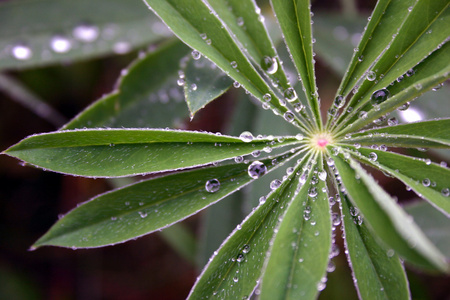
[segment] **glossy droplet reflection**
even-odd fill
[[[255,161],[251,163],[248,168],[248,172],[249,176],[255,179],[256,179],[264,175],[267,171],[267,167],[262,162],[258,161]]]
[[[269,74],[273,74],[277,72],[278,68],[278,64],[276,58],[267,56],[265,56],[262,58],[261,65],[262,69],[268,73]]]
[[[205,187],[206,191],[210,193],[215,193],[215,192],[219,191],[220,187],[220,181],[217,179],[211,179],[206,182]]]
[[[372,94],[371,99],[372,104],[380,104],[384,102],[388,98],[390,93],[389,92],[387,89],[381,89],[376,91]]]

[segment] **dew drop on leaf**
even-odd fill
[[[205,187],[206,191],[210,193],[215,193],[215,192],[219,191],[220,187],[220,181],[217,179],[211,179],[206,182]]]
[[[312,197],[316,197],[318,193],[317,190],[317,188],[315,187],[311,187],[308,192],[308,196]]]
[[[369,160],[373,161],[374,163],[377,159],[378,158],[376,153],[372,152],[370,152],[368,156]]]
[[[195,60],[199,60],[201,57],[201,53],[199,51],[195,50],[194,49],[191,53],[192,58]]]
[[[324,169],[323,171],[319,172],[318,176],[320,180],[325,181],[327,177],[327,173]]]
[[[441,191],[441,193],[443,196],[448,197],[450,194],[450,189],[448,188],[443,188]]]
[[[376,73],[372,71],[369,71],[366,76],[366,79],[369,81],[374,81],[376,78]]]
[[[333,105],[337,108],[341,108],[345,105],[345,101],[343,96],[339,95],[335,98],[335,99],[333,103]]]
[[[263,95],[263,99],[265,102],[269,102],[271,99],[271,95],[268,93],[267,93]]]
[[[239,254],[236,259],[237,262],[243,262],[245,257],[244,256],[243,254]]]
[[[72,33],[75,39],[79,40],[79,41],[88,43],[93,42],[97,39],[99,35],[99,31],[98,27],[93,25],[87,24],[80,24],[73,29]]]
[[[239,137],[242,141],[247,143],[253,141],[254,137],[252,133],[248,131],[245,131],[241,133]]]
[[[372,104],[380,104],[387,100],[387,97],[388,99],[390,93],[389,92],[387,89],[381,89],[376,91],[372,94],[371,99]]]
[[[267,167],[261,162],[259,161],[255,161],[251,163],[248,168],[248,173],[250,177],[256,179],[264,175],[267,171]]]
[[[411,103],[407,102],[405,103],[396,109],[398,109],[400,111],[404,111],[408,109],[410,105],[410,104]]]
[[[277,72],[278,68],[278,64],[276,58],[267,56],[265,56],[262,58],[261,65],[262,69],[268,73],[269,74],[273,74]]]
[[[250,251],[250,246],[248,245],[244,245],[242,251],[245,255],[247,253]]]
[[[283,118],[288,122],[292,122],[294,119],[294,114],[292,112],[288,111],[284,113]]]
[[[362,119],[366,119],[368,115],[369,114],[365,111],[360,111],[358,116]]]
[[[426,178],[422,180],[422,185],[426,187],[429,187],[431,183],[430,179]]]
[[[270,189],[273,190],[274,190],[281,186],[282,182],[280,181],[282,180],[277,179],[273,180],[270,184]]]
[[[299,98],[298,97],[296,91],[291,86],[284,91],[284,97],[288,102],[292,102]]]
[[[394,126],[398,124],[398,120],[394,117],[390,118],[389,118],[387,122],[388,125],[390,126]]]
[[[14,46],[11,51],[11,53],[15,59],[20,60],[27,60],[31,58],[33,54],[32,50],[28,46],[21,44]]]

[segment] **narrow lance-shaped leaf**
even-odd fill
[[[415,0],[399,1],[381,0],[377,2],[375,9],[370,17],[370,22],[366,25],[364,33],[350,63],[338,90],[337,95],[345,98],[351,91],[356,84],[375,60],[377,60],[379,56],[387,46],[391,43],[393,34],[395,34],[409,13],[408,8],[414,4]]]
[[[0,69],[20,69],[91,58],[111,53],[122,54],[157,41],[168,38],[172,35],[155,16],[146,12],[143,4],[138,1],[106,0],[39,0],[37,1],[9,1],[0,3],[0,18],[1,22],[0,31]],[[101,7],[101,13],[96,9],[92,9]]]
[[[194,117],[195,113],[204,107],[210,102],[226,92],[233,83],[233,81],[221,70],[208,60],[202,57],[198,51],[195,50],[191,53],[193,58],[188,61],[184,70],[185,81],[184,86],[184,90],[186,101],[190,111],[191,119]]]
[[[391,126],[368,130],[354,134],[349,139],[344,141],[347,143],[358,143],[361,145],[369,146],[375,144],[383,144],[387,146],[402,147],[442,148],[450,148],[450,119],[443,119],[439,120],[435,120]]]
[[[47,169],[58,172],[77,175],[99,177],[114,177],[132,175],[193,167],[232,158],[236,156],[248,154],[256,150],[262,151],[266,147],[279,147],[299,142],[295,137],[289,138],[280,143],[269,139],[255,139],[249,134],[245,134],[240,138],[209,133],[175,130],[148,129],[144,130],[124,129],[117,129],[91,130],[84,130],[64,131],[30,136],[8,149],[4,153],[18,158],[28,163]]]
[[[249,296],[257,285],[262,272],[265,255],[269,247],[269,243],[273,236],[275,227],[279,219],[284,213],[291,196],[295,194],[299,184],[298,177],[295,172],[282,182],[275,179],[272,184],[274,190],[266,197],[260,198],[260,205],[243,221],[214,254],[198,279],[188,298],[191,299],[241,299]],[[302,161],[301,166],[305,165],[309,160],[307,155]]]
[[[408,283],[403,266],[397,254],[392,253],[381,244],[377,240],[367,228],[362,218],[357,213],[357,208],[353,207],[345,195],[341,194],[341,200],[340,204],[343,217],[345,236],[346,253],[349,260],[357,290],[360,299],[410,299]]]
[[[358,208],[365,223],[371,232],[375,234],[390,248],[391,248],[410,263],[429,269],[435,270],[448,271],[449,268],[444,257],[425,236],[413,221],[398,205],[358,163],[351,159],[347,162],[335,155],[334,159],[336,168],[341,176],[342,183],[348,196],[354,205]]]
[[[314,172],[310,172],[308,180],[309,184],[304,184],[292,198],[291,202],[278,228],[268,255],[268,261],[261,284],[261,299],[315,299],[318,293],[325,288],[326,280],[324,280],[328,264],[331,245],[331,221],[330,210],[325,182],[327,176],[321,164]],[[324,164],[321,156],[320,163]],[[302,177],[308,175],[304,173]]]
[[[213,62],[254,96],[276,111],[276,113],[282,116],[287,112],[287,108],[281,104],[277,96],[256,70],[231,36],[215,11],[204,2],[200,0],[181,1],[169,0],[144,0],[148,5],[180,39],[194,49],[198,51]],[[295,120],[292,124],[299,126],[306,130],[308,129],[294,115]]]
[[[282,31],[285,39],[286,44],[292,56],[294,63],[301,78],[310,111],[317,127],[321,128],[322,126],[315,75],[314,71],[312,41],[310,1],[306,0],[295,1],[293,0],[272,0],[271,3]]]
[[[356,110],[370,100],[372,93],[379,89],[384,88],[401,76],[405,75],[411,69],[428,56],[436,49],[442,46],[448,38],[450,31],[448,24],[450,20],[450,9],[448,9],[449,4],[447,0],[427,1],[419,0],[412,6],[408,8],[411,12],[402,25],[392,42],[380,58],[371,68],[358,90],[356,94],[352,97],[352,103],[349,104]],[[407,85],[400,82],[397,84],[405,88]]]
[[[194,170],[164,176],[136,183],[98,196],[74,209],[61,219],[42,237],[37,241],[33,247],[48,245],[82,248],[98,247],[123,242],[149,233],[168,226],[182,220],[239,189],[255,179],[249,175],[248,165],[242,163]],[[264,170],[269,171],[275,167],[270,164],[270,160],[263,160]],[[281,158],[288,158],[291,154]]]
[[[252,62],[261,68],[269,78],[282,88],[282,91],[286,90],[290,85],[281,64],[274,46],[264,25],[264,17],[261,13],[261,10],[253,0],[230,0],[226,1],[220,0],[209,0],[208,2],[227,26],[232,33],[236,36],[236,41],[240,43],[245,49]]]
[[[167,127],[174,128],[179,127],[187,114],[187,109],[181,88],[177,84],[179,62],[190,50],[181,42],[177,41],[160,46],[156,51],[149,53],[143,58],[137,59],[127,70],[126,74],[119,79],[118,89],[98,100],[83,111],[62,128],[66,129],[108,127],[118,128],[123,127],[133,128],[142,127],[163,128]]]
[[[370,164],[402,181],[409,188],[426,199],[434,206],[448,215],[450,215],[450,186],[449,182],[450,174],[450,169],[431,162],[431,160],[425,160],[389,152],[371,149],[360,148],[357,153],[351,152],[356,158]]]

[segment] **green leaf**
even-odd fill
[[[248,175],[248,166],[244,164],[233,164],[224,166],[206,168],[168,175],[144,181],[100,195],[74,209],[61,219],[43,236],[35,243],[33,247],[48,245],[82,248],[98,247],[123,242],[166,227],[187,217],[212,204],[246,185],[254,179]],[[206,184],[209,180],[214,180],[219,183],[217,192],[207,192]],[[269,170],[273,168],[268,160],[263,162]]]
[[[127,69],[126,74],[120,78],[117,90],[93,103],[70,122],[62,129],[68,129],[102,127],[151,127],[155,128],[174,127],[179,127],[187,112],[181,88],[177,85],[179,62],[183,57],[189,53],[189,48],[177,41],[159,47],[156,51],[149,53],[142,59],[138,59]]]
[[[360,211],[364,221],[369,229],[381,239],[387,246],[391,248],[410,263],[432,270],[448,271],[449,268],[444,257],[425,236],[413,221],[398,205],[359,164],[352,159],[349,160],[349,164],[335,155],[334,159],[336,168],[339,172],[342,179],[342,183],[351,201]]]
[[[371,149],[366,149],[362,148],[357,150],[360,154],[351,152],[356,158],[364,161],[402,181],[407,186],[430,202],[434,206],[448,215],[450,215],[450,206],[449,187],[450,169],[433,163],[429,160],[410,157],[394,153]],[[373,152],[377,157],[375,162],[367,157],[373,157]]]
[[[271,3],[284,36],[286,44],[292,56],[293,61],[302,80],[306,97],[309,103],[308,108],[312,115],[315,124],[320,128],[322,127],[320,109],[318,101],[318,96],[313,61],[311,18],[310,1],[306,0],[295,1],[293,0],[272,0]]]
[[[231,36],[226,27],[218,17],[217,13],[207,4],[200,0],[144,0],[148,5],[167,25],[181,40],[194,49],[200,52],[236,81],[240,83],[242,87],[282,116],[287,110],[286,106],[281,105],[280,101],[271,88],[260,75]],[[299,119],[292,123],[298,126],[303,126]],[[264,100],[263,95],[265,99],[270,98],[269,101]]]
[[[413,100],[450,78],[450,65],[441,63],[450,59],[450,43],[446,43],[442,47],[435,51],[417,66],[415,68],[415,75],[404,79],[406,85],[402,85],[403,89],[397,89],[395,83],[392,88],[396,93],[380,104],[374,106],[372,103],[369,103],[362,109],[368,113],[363,117],[361,117],[361,110],[358,114],[354,113],[350,113],[347,119],[341,122],[334,131],[338,131],[340,127],[339,136],[360,128],[374,120],[383,116],[394,109],[408,102]]]
[[[203,57],[202,57],[198,59],[190,59],[184,71],[185,75],[185,79],[184,90],[187,104],[189,108],[192,120],[196,112],[218,97],[227,91],[233,82],[229,77],[212,63]]]
[[[262,270],[266,253],[269,248],[269,244],[274,234],[273,230],[279,221],[277,220],[286,212],[286,207],[299,185],[298,175],[294,172],[283,181],[279,187],[271,192],[267,197],[235,230],[214,254],[198,279],[188,298],[191,299],[243,299],[243,297],[249,297],[258,283]],[[305,165],[310,159],[304,158],[299,167]]]
[[[324,181],[319,180],[317,184],[304,184],[297,193],[292,196],[291,202],[277,230],[268,258],[267,266],[264,272],[261,288],[261,299],[315,299],[318,293],[325,288],[324,278],[328,264],[331,245],[331,219],[327,193]],[[325,172],[322,165],[317,172]],[[313,177],[313,171],[308,176]]]
[[[349,113],[347,110],[341,117],[348,115],[344,120],[337,120],[344,125],[348,124],[349,117],[358,115],[361,110],[367,111],[374,108],[371,102],[372,94],[380,89],[387,88],[390,94],[395,95],[411,85],[411,80],[407,80],[402,83],[400,79],[391,90],[388,86],[406,74],[407,77],[411,75],[411,69],[428,57],[435,49],[439,52],[444,52],[448,59],[448,51],[442,51],[441,48],[450,34],[447,24],[450,17],[450,12],[447,1],[418,1],[407,9],[412,11],[398,29],[398,33],[395,33],[392,41],[370,68],[364,75],[356,93],[352,97],[348,104],[353,110]],[[418,81],[426,76],[431,77],[436,71],[427,73],[422,70],[419,77],[412,80]],[[446,68],[446,64],[439,63],[432,65],[436,68]],[[381,116],[388,111],[381,109],[376,109]],[[420,86],[416,84],[416,89],[421,90]],[[426,11],[425,16],[422,15],[422,11]]]
[[[442,119],[440,120],[436,120],[420,122],[380,128],[363,131],[352,135],[350,139],[343,141],[350,143],[359,143],[362,145],[369,146],[375,144],[383,144],[388,146],[401,147],[414,147],[437,148],[450,148],[450,142],[450,119]]]
[[[440,251],[448,257],[450,257],[450,219],[440,213],[431,205],[424,201],[419,201],[421,202],[417,202],[405,205],[404,208],[414,219],[415,221],[427,236],[436,246]]]
[[[379,243],[368,229],[364,223],[358,224],[358,216],[353,216],[350,210],[351,204],[345,195],[341,194],[341,209],[343,217],[344,227],[345,233],[346,251],[358,291],[360,299],[410,299],[408,283],[404,269],[398,255],[387,252],[388,250]]]
[[[138,1],[104,0],[46,0],[24,1],[12,1],[0,3],[0,19],[2,23],[0,30],[0,48],[2,52],[0,56],[0,69],[8,69],[27,68],[96,57],[111,53],[121,54],[171,36],[169,32],[154,15],[147,13],[143,4]]]
[[[378,1],[369,21],[359,44],[348,67],[337,93],[345,98],[356,85],[359,79],[363,76],[366,71],[378,58],[385,48],[391,43],[393,34],[395,34],[402,24],[409,13],[408,8],[414,4],[414,0],[399,1],[381,0]]]
[[[261,13],[261,9],[257,7],[256,2],[249,0],[230,0],[226,1],[220,0],[209,0],[208,2],[227,26],[232,33],[236,36],[236,40],[246,49],[246,52],[253,63],[264,71],[267,76],[281,87],[283,91],[290,86],[282,65],[270,37],[264,24],[264,17]],[[265,57],[277,59],[275,72],[268,72],[261,67],[262,62]]]
[[[63,131],[30,136],[2,153],[16,157],[34,165],[57,172],[77,175],[97,177],[113,177],[133,175],[192,167],[232,158],[239,155],[245,155],[257,150],[262,151],[266,146],[275,148],[299,142],[295,137],[287,138],[282,142],[276,142],[270,139],[256,139],[246,142],[237,137],[190,131],[150,129],[143,130],[127,129],[89,129],[85,130]]]

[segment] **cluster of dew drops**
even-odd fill
[[[116,39],[117,31],[116,26],[112,24],[105,26],[102,31],[98,26],[88,23],[80,23],[73,28],[70,34],[56,34],[49,38],[48,43],[48,49],[44,49],[42,52],[42,59],[45,59],[51,52],[59,54],[64,54],[80,46],[80,43],[87,46],[101,38],[106,41]],[[30,45],[23,41],[21,41],[9,47],[11,56],[20,61],[25,61],[31,59],[35,54],[35,52]],[[114,43],[112,47],[113,52],[117,54],[123,54],[128,52],[131,50],[131,46],[129,42],[119,40]]]

